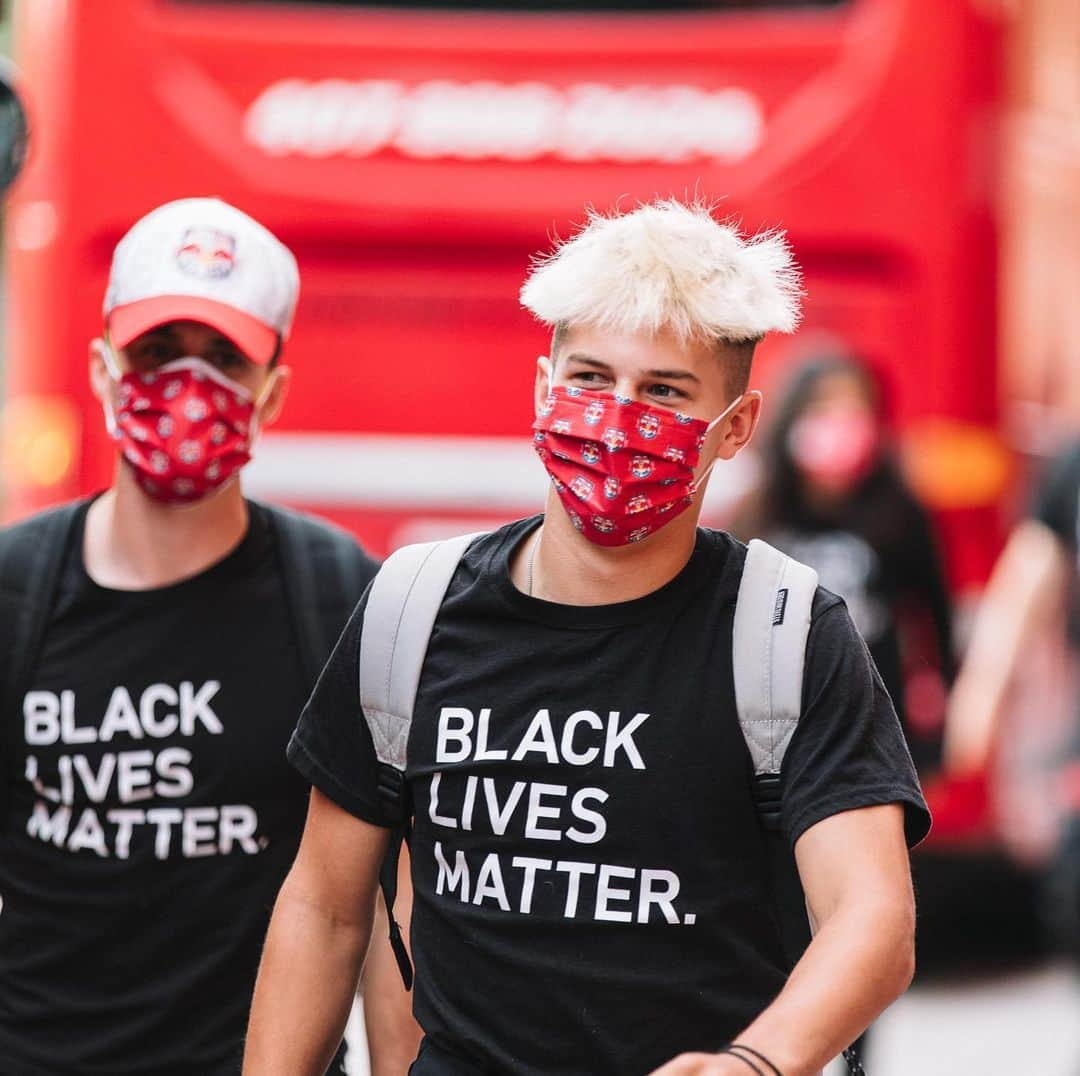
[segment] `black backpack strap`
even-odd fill
[[[313,686],[349,617],[377,569],[377,563],[363,551],[351,534],[326,522],[286,509],[265,504],[257,506],[266,512],[276,533],[283,571],[285,594],[309,686]]]
[[[33,672],[60,580],[65,556],[72,540],[75,523],[85,506],[84,500],[67,503],[0,531],[0,673],[3,677],[0,695],[0,744],[3,752],[0,764],[0,804],[4,809],[0,822],[6,817],[7,785],[5,778],[14,753],[21,701]]]
[[[387,850],[380,868],[379,881],[387,913],[390,943],[405,989],[411,990],[415,974],[400,926],[395,916],[394,909],[398,887],[398,873],[402,844],[410,844],[412,809],[408,802],[407,784],[401,771],[387,764],[378,764],[378,792],[393,817],[398,818],[400,822],[391,829]]]

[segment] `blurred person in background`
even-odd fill
[[[104,307],[104,332],[90,344],[89,378],[119,455],[113,484],[105,493],[40,514],[0,533],[0,651],[4,678],[0,791],[0,1071],[27,1076],[225,1076],[239,1069],[247,1010],[272,900],[297,849],[306,811],[308,787],[285,762],[285,742],[330,645],[377,567],[349,535],[320,522],[244,499],[238,474],[283,406],[292,372],[280,361],[298,296],[299,274],[292,252],[249,216],[215,199],[187,199],[164,205],[137,222],[115,249]],[[371,1038],[385,1049],[375,1074],[403,1074],[408,1062],[390,1064],[393,1049],[412,1056],[416,1040],[397,973],[368,986],[382,1001]]]
[[[1029,646],[1057,622],[1066,625],[1068,643],[1075,654],[1080,648],[1080,441],[1074,438],[1051,463],[1039,480],[1028,516],[1015,527],[995,567],[979,607],[970,643],[950,700],[946,730],[945,759],[947,771],[962,778],[986,773],[991,767],[1003,734],[1002,723],[1011,687],[1020,672]],[[1060,838],[1049,872],[1044,904],[1048,926],[1060,949],[1080,962],[1080,718],[1077,714],[1067,746],[1060,786],[1064,816]]]
[[[905,482],[891,445],[884,385],[868,364],[830,345],[797,369],[781,399],[762,453],[762,476],[758,490],[745,502],[732,529],[745,540],[759,535],[818,571],[821,583],[844,598],[896,706],[917,768],[938,821],[936,836],[913,855],[913,871],[919,899],[917,962],[920,978],[961,974],[1024,962],[1039,951],[1034,878],[994,844],[968,831],[985,803],[984,787],[942,778],[942,749],[945,691],[955,676],[950,601],[939,548],[930,517]],[[966,897],[974,888],[985,895],[974,907]]]
[[[843,597],[893,700],[920,775],[925,778],[940,770],[941,730],[940,713],[913,719],[907,697],[904,671],[914,663],[910,644],[921,635],[932,638],[929,656],[940,677],[948,684],[954,673],[950,603],[939,549],[931,520],[902,477],[890,446],[882,384],[869,366],[855,358],[834,351],[800,365],[782,396],[762,452],[762,475],[758,489],[743,503],[732,529],[743,541],[759,536],[818,571],[821,584]]]
[[[472,539],[448,584],[408,715],[368,697],[365,620],[379,577],[346,628],[290,743],[290,757],[314,785],[304,841],[275,906],[252,1010],[244,1070],[251,1076],[315,1076],[323,1070],[347,1016],[349,989],[368,943],[377,872],[395,828],[411,821],[416,1012],[426,1034],[412,1076],[657,1074],[661,1076],[812,1076],[906,987],[911,976],[913,913],[907,846],[926,835],[929,819],[895,713],[842,601],[819,587],[807,595],[804,709],[777,777],[782,851],[793,856],[818,931],[792,972],[787,956],[733,673],[734,609],[749,553],[729,535],[696,527],[705,486],[748,443],[759,417],[760,395],[747,389],[753,349],[767,331],[791,331],[797,319],[798,278],[784,241],[774,234],[747,241],[701,208],[665,201],[611,217],[598,217],[536,268],[522,291],[522,303],[553,331],[550,352],[535,362],[533,441],[552,481],[544,513]],[[788,589],[752,605],[767,631],[784,623]],[[390,775],[402,779],[408,795],[384,797]],[[379,666],[400,669],[378,644]]]

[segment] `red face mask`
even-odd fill
[[[127,373],[118,378],[119,389],[115,415],[106,406],[106,420],[113,437],[120,443],[125,463],[132,468],[141,489],[155,500],[174,505],[191,504],[226,483],[249,459],[256,430],[255,403],[249,391],[198,357],[175,360],[148,374]]]
[[[833,408],[821,413],[808,415],[794,422],[788,436],[788,446],[793,462],[799,471],[818,486],[835,493],[845,493],[855,488],[873,469],[879,454],[879,431],[873,417],[861,409],[846,406]]]
[[[705,436],[741,399],[741,395],[712,423],[641,404],[622,397],[574,388],[555,387],[534,424],[534,445],[575,528],[595,544],[616,547],[642,540],[688,509],[703,477],[695,480],[694,471]]]

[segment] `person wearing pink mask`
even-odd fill
[[[761,537],[818,571],[820,582],[842,597],[867,645],[898,712],[918,770],[923,777],[940,772],[945,690],[955,674],[950,602],[939,548],[931,519],[906,484],[895,461],[886,431],[881,386],[871,369],[854,358],[835,353],[805,363],[797,369],[781,397],[762,452],[761,483],[737,515],[732,528],[741,538]],[[905,667],[921,669],[923,683],[937,682],[937,691],[927,690],[909,707],[905,682]],[[921,653],[911,653],[910,643],[919,637],[930,642]]]
[[[307,785],[284,760],[288,736],[331,646],[377,567],[349,534],[312,519],[244,499],[239,474],[284,403],[292,371],[280,362],[299,292],[298,266],[291,252],[261,224],[215,198],[168,202],[138,221],[115,248],[105,301],[103,333],[90,346],[90,380],[119,457],[112,486],[97,496],[58,507],[0,532],[0,650],[3,750],[0,778],[0,1069],[23,1076],[228,1076],[239,1070],[247,1011],[272,898],[296,852],[307,808]],[[384,1018],[371,1037],[410,1054],[410,1020],[397,974],[374,984]],[[384,1059],[374,1072],[404,1073],[409,1056],[395,1066]]]
[[[417,680],[405,676],[404,644],[418,641],[409,603],[442,596],[426,584],[410,590],[391,634],[383,623],[384,569],[346,628],[292,739],[289,757],[313,783],[310,814],[298,856],[275,906],[253,1003],[244,1069],[248,1076],[314,1076],[324,1070],[347,1014],[350,986],[368,943],[378,868],[402,823],[412,828],[414,1011],[425,1034],[412,1076],[597,1076],[738,1076],[815,1074],[907,986],[911,974],[913,911],[907,848],[930,824],[895,713],[841,600],[824,591],[808,592],[803,712],[784,759],[780,815],[818,931],[790,977],[748,745],[736,713],[733,615],[748,550],[726,534],[697,527],[703,489],[751,439],[762,402],[747,384],[754,345],[769,331],[792,331],[797,320],[798,277],[782,237],[744,238],[700,207],[667,200],[608,217],[599,215],[531,271],[521,300],[553,333],[550,352],[535,364],[533,441],[552,482],[544,513],[467,541],[394,554],[436,559],[451,551],[449,583],[423,641]],[[765,626],[783,624],[786,591],[768,597]],[[405,709],[377,699],[409,683]]]

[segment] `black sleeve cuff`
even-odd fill
[[[393,824],[375,804],[352,793],[320,762],[303,741],[298,728],[292,735],[287,748],[287,758],[296,770],[313,786],[344,810],[360,820],[372,825],[384,828],[392,828]],[[372,792],[377,795],[377,789]]]
[[[789,842],[792,849],[802,835],[813,826],[831,816],[847,811],[899,802],[904,810],[904,824],[906,844],[910,850],[918,845],[929,833],[932,822],[930,813],[921,795],[909,789],[894,787],[876,789],[860,789],[857,795],[838,796],[815,802],[813,806],[796,815],[791,819],[788,829]]]

